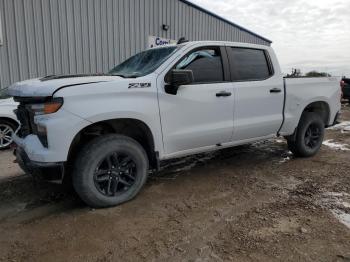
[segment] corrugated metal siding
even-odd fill
[[[181,1],[177,0],[0,0],[0,13],[4,44],[0,48],[0,88],[5,87],[16,81],[52,74],[65,74],[105,72],[116,64],[146,47],[149,34],[173,39],[177,39],[183,36],[190,40],[227,40],[269,45],[267,41],[230,24]],[[171,26],[168,31],[162,30],[162,23]]]

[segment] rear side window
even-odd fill
[[[181,69],[192,70],[194,78],[194,83],[203,83],[220,82],[224,81],[224,77],[222,61],[219,48],[204,48],[190,53],[183,58],[175,67],[177,69]]]
[[[259,80],[263,80],[267,78],[272,74],[272,70],[269,66],[268,60],[264,50],[244,48],[232,47],[229,54],[230,58],[230,66],[232,81],[238,81]]]

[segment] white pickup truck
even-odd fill
[[[17,83],[9,87],[9,92],[19,104],[16,114],[21,123],[21,128],[14,137],[17,148],[17,159],[22,168],[30,172],[50,170],[57,166],[71,175],[74,187],[80,197],[90,206],[99,207],[113,206],[132,199],[140,190],[145,183],[149,170],[157,170],[162,160],[249,143],[281,135],[287,139],[290,150],[297,156],[305,157],[314,155],[321,146],[325,128],[335,122],[340,110],[340,80],[332,77],[314,78],[283,79],[274,51],[268,46],[229,42],[201,41],[183,43],[147,50],[135,55],[111,70],[108,74],[92,75],[51,76]],[[54,172],[46,172],[49,177]]]

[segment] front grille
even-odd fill
[[[17,134],[19,137],[24,138],[30,134],[32,134],[37,135],[39,139],[44,147],[48,147],[48,143],[47,138],[45,134],[40,134],[38,133],[36,124],[34,122],[34,113],[33,113],[29,110],[28,110],[26,105],[20,104],[15,112],[16,112],[17,117],[21,124],[21,126]]]
[[[17,135],[23,138],[29,135],[30,134],[37,134],[37,128],[35,123],[34,122],[34,112],[32,112],[29,108],[31,104],[38,104],[43,103],[49,99],[50,98],[44,97],[14,97],[14,101],[19,102],[19,105],[15,111],[16,115],[18,119],[21,124],[20,130],[18,131]]]
[[[34,121],[34,115],[35,117],[34,111],[30,110],[30,106],[34,104],[39,104],[44,103],[51,100],[51,97],[14,97],[14,101],[19,102],[19,105],[15,111],[15,113],[18,119],[21,124],[21,126],[17,134],[19,137],[24,138],[29,135],[32,134],[37,135],[39,139],[44,147],[48,147],[48,143],[46,133],[39,133],[37,127],[37,126]]]
[[[15,112],[18,119],[21,125],[21,126],[17,134],[18,134],[19,137],[23,138],[32,133],[32,124],[30,120],[30,114],[25,105],[21,104],[20,104]]]

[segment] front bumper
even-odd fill
[[[23,149],[23,148],[17,146],[14,151],[14,155],[16,156],[16,160],[18,164],[21,168],[26,174],[35,175],[39,175],[45,180],[61,182],[63,181],[64,175],[65,166],[63,162],[54,162],[50,163],[46,162],[39,162],[31,161],[26,153]]]
[[[12,137],[14,142],[17,146],[17,151],[21,152],[23,156],[25,154],[26,158],[32,163],[41,163],[44,165],[45,163],[49,163],[51,162],[46,160],[54,158],[54,153],[43,146],[39,139],[36,135],[29,135],[24,138],[20,138],[15,133]]]
[[[31,162],[36,163],[42,163],[39,165],[44,165],[45,162],[51,165],[50,163],[66,162],[68,157],[68,153],[72,142],[76,134],[85,127],[92,123],[62,109],[56,113],[48,115],[40,115],[35,117],[35,123],[47,129],[47,136],[48,146],[44,146],[37,135],[33,134],[29,134],[23,138],[19,137],[17,134],[13,135],[13,140],[18,147],[26,153]]]
[[[64,165],[64,162],[39,162],[30,160],[24,149],[22,148],[17,145],[17,146],[14,151],[14,154],[18,163],[21,167],[22,169],[26,169],[27,171],[40,168],[47,168],[56,167],[60,167]]]

